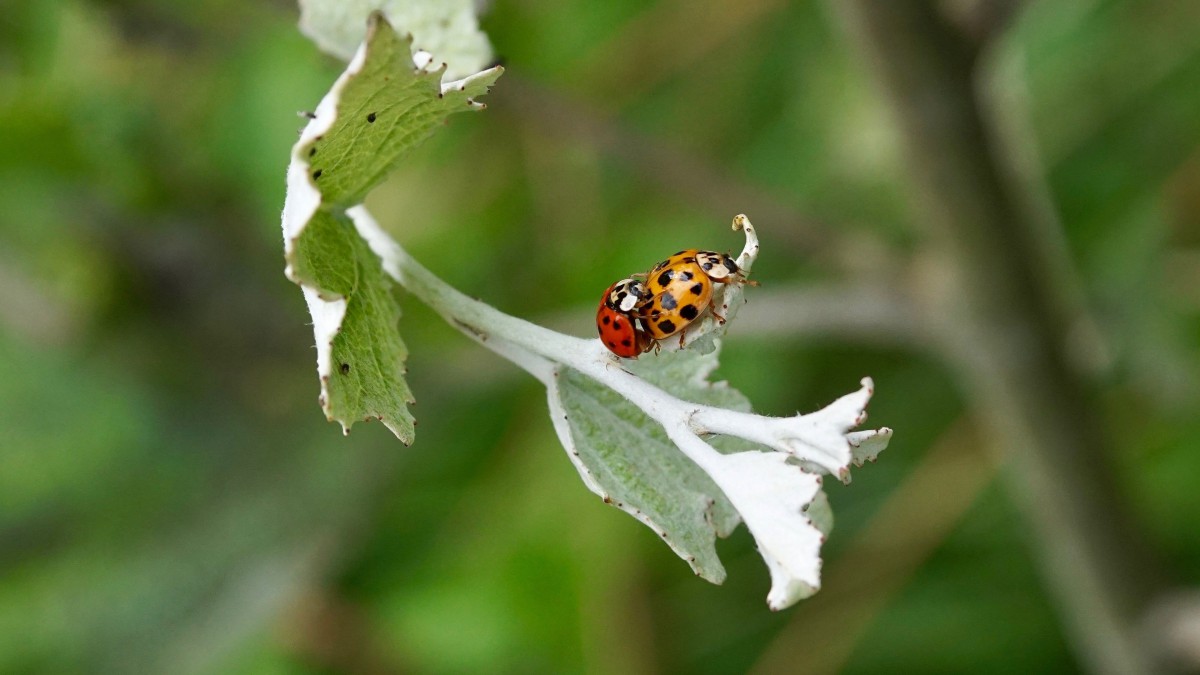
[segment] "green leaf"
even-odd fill
[[[320,132],[296,146],[294,157],[310,165],[308,175],[318,187],[325,205],[344,208],[357,204],[396,167],[406,154],[434,133],[450,113],[484,108],[472,98],[483,95],[504,70],[497,67],[442,87],[442,70],[428,71],[415,68],[409,51],[409,40],[401,39],[380,14],[371,16],[366,45],[366,55],[358,70],[359,58],[354,61],[330,94],[336,96],[336,110],[328,110],[324,100],[313,123],[321,127]]]
[[[564,444],[589,488],[607,502],[633,515],[654,530],[702,579],[721,584],[726,573],[715,551],[715,537],[726,537],[741,522],[736,510],[709,476],[693,462],[685,457],[668,438],[660,425],[611,389],[574,370],[562,367],[550,392],[552,413]],[[749,403],[741,393],[723,383],[708,383],[705,378],[717,366],[716,352],[701,354],[685,350],[656,356],[647,356],[634,363],[629,369],[674,395],[687,400],[748,411]],[[741,442],[738,449],[745,450],[750,444]]]
[[[365,45],[322,101],[292,151],[283,221],[288,277],[303,287],[313,320],[321,393],[320,402],[328,418],[340,422],[346,431],[358,420],[379,419],[405,444],[413,442],[415,424],[406,406],[414,400],[403,376],[407,352],[398,332],[399,309],[381,264],[345,211],[357,205],[412,149],[439,128],[451,113],[484,108],[472,98],[484,94],[503,70],[497,68],[442,86],[441,71],[423,71],[413,64],[407,40],[399,38],[381,14],[370,17]]]
[[[431,53],[436,61],[448,64],[447,77],[457,79],[482,70],[492,58],[492,49],[487,37],[479,28],[472,0],[300,0],[300,29],[323,50],[349,61],[366,35],[366,18],[377,10],[401,33],[413,36],[413,48]]]
[[[293,252],[294,272],[325,292],[334,294],[345,303],[339,329],[329,343],[331,367],[322,374],[323,406],[328,417],[339,422],[346,430],[357,420],[380,419],[402,442],[411,443],[414,436],[414,421],[406,406],[414,401],[403,375],[407,350],[399,334],[399,308],[392,295],[392,282],[384,273],[379,261],[345,215],[319,211],[309,223]]]

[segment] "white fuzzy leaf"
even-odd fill
[[[821,548],[826,536],[806,511],[820,493],[821,478],[790,463],[786,454],[765,452],[743,452],[713,458],[708,470],[742,518],[755,539],[760,553],[769,568],[772,584],[767,599],[768,605],[773,611],[783,609],[816,592],[820,588]]]
[[[412,51],[431,53],[433,65],[445,63],[447,67],[445,77],[450,80],[459,79],[483,70],[492,60],[492,50],[487,36],[480,30],[473,0],[300,0],[300,29],[323,50],[344,60],[350,60],[367,33],[367,17],[376,11],[381,12],[401,35],[412,35]]]

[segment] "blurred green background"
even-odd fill
[[[1012,506],[952,371],[905,314],[858,322],[816,305],[844,290],[887,285],[921,251],[922,229],[909,207],[906,161],[887,110],[835,11],[821,2],[493,2],[482,22],[507,69],[482,114],[456,116],[369,200],[375,214],[419,260],[459,288],[509,312],[590,337],[595,299],[610,282],[684,247],[739,248],[727,225],[735,212],[749,213],[765,242],[747,307],[729,335],[720,372],[769,415],[817,409],[871,374],[878,386],[869,424],[898,431],[879,463],[856,472],[852,487],[828,487],[838,524],[826,548],[825,591],[779,615],[766,611],[767,571],[744,529],[719,546],[730,576],[721,588],[696,579],[651,531],[587,492],[556,442],[539,384],[462,337],[419,303],[403,298],[418,441],[405,449],[380,424],[359,424],[347,439],[319,411],[311,329],[300,291],[284,278],[279,222],[288,152],[303,121],[341,69],[296,31],[297,9],[289,2],[16,1],[0,10],[0,673],[140,672],[323,673],[428,672],[1068,672],[1079,669],[1034,566],[1028,527]],[[1081,292],[1101,334],[1092,373],[1125,498],[1176,582],[1200,582],[1200,397],[1200,4],[1188,1],[1085,0],[1024,6],[994,43],[989,84],[1027,137]],[[944,3],[948,17],[967,16],[961,3]]]

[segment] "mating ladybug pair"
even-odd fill
[[[713,285],[717,283],[750,283],[734,260],[727,254],[690,249],[679,252],[658,264],[648,273],[634,275],[613,284],[603,295],[597,313],[597,326],[602,343],[611,351],[621,357],[634,358],[655,346],[658,341],[679,333],[707,311],[723,324],[725,319],[712,308]],[[683,346],[683,334],[679,343]]]

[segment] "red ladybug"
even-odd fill
[[[637,316],[636,310],[646,292],[643,283],[634,279],[628,278],[617,282],[607,289],[601,299],[598,309],[596,323],[600,338],[605,347],[617,355],[626,358],[634,358],[653,347],[654,341],[643,329]]]

